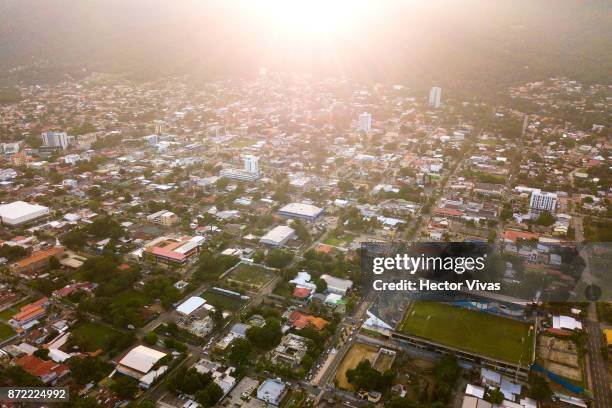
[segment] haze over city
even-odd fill
[[[612,340],[611,67],[612,4],[608,1],[537,0],[504,2],[481,0],[236,0],[232,1],[90,0],[0,0],[0,405],[9,407],[142,408],[378,407],[383,408],[607,408],[612,406],[610,383]]]

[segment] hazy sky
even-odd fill
[[[518,0],[498,2],[487,0],[352,0],[305,1],[289,0],[228,0],[216,1],[194,0],[0,0],[0,64],[5,67],[42,58],[55,62],[105,62],[120,67],[145,66],[176,70],[250,71],[261,65],[294,70],[332,70],[338,72],[366,72],[380,76],[412,73],[444,76],[449,69],[468,73],[504,59],[516,66],[531,69],[543,64],[556,65],[581,58],[583,62],[599,65],[609,60],[609,52],[603,52],[610,43],[611,10],[609,1],[550,0]]]

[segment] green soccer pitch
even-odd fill
[[[513,363],[529,364],[531,359],[533,336],[530,325],[511,319],[476,311],[472,311],[448,304],[429,302],[415,302],[408,311],[400,327],[400,331],[407,334],[418,336],[443,345],[497,359]]]

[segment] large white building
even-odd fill
[[[220,177],[227,177],[227,178],[245,181],[253,181],[260,178],[259,166],[258,168],[259,157],[252,155],[245,155],[243,159],[244,163],[244,169],[233,169],[235,168],[222,169],[219,174]]]
[[[358,130],[368,133],[371,131],[372,127],[372,115],[366,112],[364,112],[359,116],[358,123]]]
[[[295,229],[280,224],[261,237],[260,242],[267,245],[276,246],[283,246],[291,239],[295,236]]]
[[[21,201],[16,201],[11,203],[3,205],[0,205],[0,218],[3,224],[13,226],[15,226],[26,223],[33,220],[46,215],[50,212],[48,207],[35,204],[31,204]]]
[[[429,95],[429,105],[432,106],[436,108],[440,107],[441,103],[441,97],[442,89],[436,86],[431,88]]]
[[[259,157],[252,155],[249,154],[244,156],[244,170],[249,173],[255,174],[259,175],[259,170],[258,165]]]
[[[67,132],[62,132],[48,131],[46,132],[42,132],[42,139],[44,146],[51,147],[58,147],[64,150],[68,148],[69,142]]]
[[[158,361],[165,357],[168,354],[142,345],[139,345],[130,350],[119,362],[117,365],[117,371],[123,374],[139,380],[144,376],[148,374]]]
[[[290,218],[303,219],[309,221],[314,221],[323,211],[323,209],[310,204],[302,203],[290,203],[280,208],[277,214]]]
[[[556,209],[557,201],[557,194],[549,192],[543,192],[539,190],[535,190],[531,193],[529,206],[531,212],[538,213],[546,211],[553,213]]]

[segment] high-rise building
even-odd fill
[[[244,156],[244,170],[249,173],[254,174],[259,174],[259,170],[258,165],[259,157],[252,155],[249,154]]]
[[[543,192],[539,190],[534,190],[531,195],[530,200],[530,211],[536,213],[547,211],[552,213],[556,210],[557,198],[557,194],[549,192]]]
[[[429,95],[429,105],[434,107],[436,108],[440,107],[441,103],[441,95],[442,89],[436,86],[431,88]]]
[[[160,135],[166,132],[166,125],[165,121],[161,120],[155,120],[154,122],[155,130],[155,134]]]
[[[372,125],[372,115],[366,112],[364,112],[359,116],[358,125],[358,129],[361,131],[368,133],[371,131]]]
[[[66,132],[47,131],[42,133],[42,139],[44,146],[51,147],[58,147],[64,150],[68,147],[69,143],[68,136]]]

